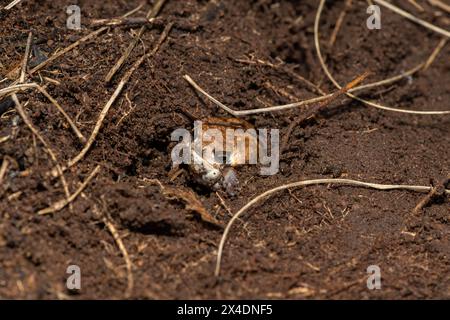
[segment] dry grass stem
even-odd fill
[[[341,89],[341,86],[332,75],[329,70],[324,61],[321,51],[320,47],[319,34],[319,27],[320,19],[323,9],[326,0],[320,0],[320,3],[317,12],[315,20],[314,29],[314,40],[317,54],[318,58],[323,70],[329,79],[335,86],[336,88]],[[419,111],[396,108],[387,107],[367,100],[362,99],[352,94],[352,90],[351,90],[345,94],[350,97],[365,104],[379,109],[396,112],[402,113],[424,115],[439,115],[450,114],[450,111]]]
[[[55,99],[42,87],[36,83],[25,83],[23,84],[19,84],[8,87],[0,90],[0,97],[13,93],[16,93],[20,91],[26,90],[31,88],[36,89],[44,95],[57,109],[65,118],[73,131],[77,137],[82,143],[86,143],[86,139],[80,131],[74,122],[70,117]]]
[[[96,37],[108,29],[108,27],[104,27],[92,32],[73,43],[67,47],[55,53],[48,59],[38,65],[32,69],[31,69],[29,73],[32,74],[51,64],[55,60],[69,52],[80,45],[81,44],[90,40]]]
[[[223,198],[221,196],[219,193],[220,192],[216,192],[216,196],[217,196],[220,202],[220,203],[222,206],[227,212],[230,216],[234,216],[233,215],[230,209]]]
[[[189,75],[185,75],[183,78],[195,89],[215,104],[227,112],[236,117],[245,116],[255,114],[271,112],[282,111],[316,103],[327,100],[333,96],[333,93],[294,103],[284,105],[259,108],[244,110],[234,110],[226,106],[216,99],[199,86]],[[422,69],[424,64],[420,64],[412,69],[399,75],[395,76],[391,78],[368,84],[355,87],[349,90],[348,93],[354,92],[367,89],[390,84],[401,80],[417,72]],[[442,112],[445,113],[450,113],[450,112]]]
[[[90,33],[67,47],[61,50],[57,51],[48,59],[44,61],[29,71],[30,76],[31,75],[49,65],[54,61],[69,52],[83,43],[88,41],[96,37],[100,34],[109,29],[108,27],[104,27]],[[138,11],[142,8],[143,4],[141,5],[122,16],[124,18]],[[18,83],[17,80],[14,85]]]
[[[0,186],[1,186],[5,175],[9,166],[9,161],[7,157],[4,157],[2,161],[2,164],[0,168]]]
[[[446,36],[447,38],[450,37],[450,31],[445,30],[430,23],[416,17],[410,13],[406,11],[401,9],[394,5],[384,0],[374,0],[375,3],[379,4],[400,15],[426,28],[442,35]]]
[[[450,173],[447,177],[436,186],[433,186],[430,192],[423,198],[419,202],[413,210],[413,215],[418,215],[426,206],[430,204],[437,195],[440,194],[440,190],[441,188],[445,190],[445,186],[450,182]]]
[[[450,5],[446,4],[440,0],[428,0],[429,3],[433,6],[437,7],[442,10],[450,14]]]
[[[0,138],[0,143],[2,143],[7,141],[12,137],[9,135],[1,137]]]
[[[90,137],[85,145],[78,155],[71,159],[66,166],[61,169],[65,170],[71,167],[80,161],[84,157],[91,147],[95,140],[99,132],[105,118],[109,110],[114,103],[133,74],[140,66],[143,62],[154,55],[159,49],[162,44],[168,36],[173,25],[173,23],[171,23],[166,26],[153,50],[148,53],[141,56],[133,65],[127,72],[123,77],[116,89],[102,110]],[[59,173],[54,168],[51,173],[53,176],[57,176]]]
[[[101,214],[97,208],[98,207],[94,207],[94,210],[97,211],[97,214],[102,217],[103,222],[106,226],[113,237],[121,253],[126,265],[127,273],[127,288],[125,292],[125,298],[130,298],[134,287],[134,279],[132,269],[133,266],[127,250],[119,233],[113,223],[111,217],[107,214]]]
[[[270,62],[259,59],[233,59],[237,62],[253,65],[259,64],[260,65],[269,67],[275,70],[281,71],[298,80],[303,83],[312,91],[318,94],[323,95],[327,95],[321,88],[304,77],[300,75],[294,71],[286,67],[284,62],[280,62],[280,64],[274,64]]]
[[[24,83],[25,81],[26,73],[28,64],[28,60],[30,55],[30,51],[32,39],[32,32],[29,32],[28,38],[27,41],[26,48],[22,65],[19,81],[20,83]]]
[[[47,152],[52,160],[55,164],[55,168],[59,173],[59,175],[67,200],[69,199],[70,193],[68,186],[61,167],[59,163],[55,153],[52,149],[48,143],[34,126],[33,124],[27,115],[16,94],[12,94],[12,98],[16,106],[17,111],[22,118],[25,123],[32,132],[40,141],[44,146]]]
[[[421,12],[425,11],[423,7],[419,4],[415,1],[417,0],[408,0],[408,2],[418,10]]]
[[[336,184],[356,187],[371,188],[371,189],[387,191],[392,190],[404,190],[418,192],[428,192],[433,188],[426,186],[400,185],[393,185],[369,183],[356,180],[344,179],[318,179],[314,180],[307,180],[290,183],[271,189],[255,197],[245,205],[235,214],[233,216],[228,223],[224,231],[219,244],[215,272],[215,276],[220,276],[220,271],[224,245],[231,228],[235,221],[251,207],[262,200],[280,191],[293,188],[304,187],[314,185],[321,185]],[[450,190],[444,190],[445,194],[450,195]]]
[[[139,11],[145,6],[146,2],[147,1],[142,1],[137,7],[126,13],[121,17],[125,18],[128,17],[138,12]]]
[[[330,48],[333,47],[334,44],[336,40],[338,34],[341,28],[342,24],[344,20],[348,10],[351,6],[352,4],[352,0],[346,0],[344,9],[343,9],[338,18],[336,22],[335,27],[330,37],[329,43],[328,44]]]
[[[59,200],[49,207],[45,209],[38,211],[38,215],[43,215],[57,212],[61,210],[69,204],[73,202],[87,186],[93,178],[97,175],[101,168],[99,164],[90,174],[86,179],[75,192],[66,199]]]
[[[13,1],[9,3],[6,7],[3,8],[6,10],[10,10],[22,1],[23,0],[13,0]]]
[[[134,17],[130,18],[123,18],[101,19],[96,19],[92,20],[90,24],[97,27],[100,26],[112,26],[133,25],[138,25],[151,24],[153,21],[153,19],[148,19],[144,17]]]
[[[110,24],[109,23],[109,22],[118,21],[127,20],[127,18],[140,10],[144,7],[145,3],[145,1],[138,6],[137,7],[118,18],[106,19],[94,19],[91,21],[91,25],[99,25],[103,26],[103,25],[107,26],[111,25],[115,25],[114,23]]]
[[[134,49],[147,28],[147,26],[145,25],[140,28],[140,29],[137,35],[133,39],[121,57],[109,72],[105,78],[105,82],[109,83],[117,72],[118,72],[130,55]],[[146,18],[149,19],[155,18],[159,13],[166,0],[158,0],[154,5],[151,10],[147,12]]]
[[[441,51],[445,46],[448,40],[447,38],[443,38],[430,56],[425,65],[423,69],[426,70],[430,67],[430,66],[435,60]]]

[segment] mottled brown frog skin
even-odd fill
[[[189,169],[191,176],[194,181],[215,191],[222,189],[231,196],[235,196],[238,191],[239,187],[239,182],[236,171],[232,167],[237,166],[236,162],[228,165],[224,165],[219,163],[212,163],[210,168],[200,165],[193,164],[189,165]],[[241,129],[245,130],[254,128],[251,124],[244,120],[236,118],[209,117],[207,118],[201,119],[202,123],[202,131],[204,132],[210,129],[216,129],[220,131],[225,138],[226,136],[226,129]],[[250,153],[246,144],[246,154]]]

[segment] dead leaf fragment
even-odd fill
[[[171,199],[177,199],[182,200],[185,204],[185,208],[190,211],[197,213],[203,221],[214,225],[223,228],[223,225],[210,214],[206,209],[193,191],[187,189],[175,188],[164,186],[162,189],[164,195]]]

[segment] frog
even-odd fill
[[[189,179],[198,185],[202,186],[213,191],[217,191],[221,190],[230,196],[236,196],[239,191],[240,184],[237,172],[235,168],[240,165],[239,159],[242,159],[241,150],[234,148],[230,150],[216,150],[212,153],[208,153],[207,149],[211,140],[212,136],[208,134],[208,130],[212,129],[221,133],[224,138],[228,129],[249,129],[254,127],[246,121],[236,118],[207,117],[197,120],[201,125],[202,133],[200,137],[195,137],[193,143],[190,144],[192,159],[189,164],[183,166],[188,173]],[[197,139],[203,139],[201,151],[196,149],[196,143],[200,141]],[[250,139],[257,141],[257,136],[250,136]],[[246,147],[244,152],[248,153],[249,151]]]

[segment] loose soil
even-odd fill
[[[450,208],[448,198],[439,197],[415,217],[410,213],[424,195],[405,191],[386,192],[343,186],[319,186],[281,192],[252,208],[232,230],[225,249],[220,280],[213,276],[217,247],[223,231],[202,221],[179,201],[167,198],[158,186],[144,181],[157,178],[163,185],[194,190],[208,211],[224,224],[231,218],[214,192],[197,186],[184,175],[171,182],[170,133],[177,128],[192,128],[193,122],[186,114],[199,118],[228,115],[196,93],[181,76],[188,74],[225,105],[239,110],[294,102],[312,97],[316,94],[291,73],[257,64],[241,63],[239,59],[259,59],[277,64],[284,60],[287,68],[319,85],[327,93],[335,90],[322,71],[313,46],[313,23],[319,1],[242,1],[168,0],[159,15],[163,23],[148,30],[120,73],[109,86],[103,79],[136,33],[127,27],[115,27],[73,50],[32,77],[39,84],[45,76],[57,80],[60,84],[48,83],[48,91],[66,110],[86,137],[90,135],[101,110],[113,92],[121,76],[139,56],[153,47],[168,20],[176,25],[157,54],[138,69],[107,116],[93,147],[83,160],[65,173],[72,193],[98,164],[103,167],[100,173],[71,205],[53,215],[39,216],[36,212],[65,197],[60,182],[45,175],[54,165],[41,144],[33,136],[13,108],[0,116],[0,137],[10,136],[9,140],[0,143],[0,157],[13,159],[0,188],[0,298],[41,299],[71,298],[75,299],[124,298],[127,286],[126,266],[121,253],[98,212],[108,214],[123,240],[133,264],[134,287],[130,298],[161,299],[302,298],[362,299],[373,298],[450,298]],[[339,177],[381,183],[425,185],[442,180],[450,171],[450,118],[446,116],[420,116],[381,111],[341,97],[317,117],[294,129],[280,163],[280,172],[273,176],[260,176],[256,165],[237,168],[242,190],[234,198],[220,193],[232,214],[259,193],[275,186],[303,179]],[[441,40],[440,36],[382,8],[382,30],[367,30],[367,2],[354,0],[333,47],[326,46],[345,1],[327,1],[321,21],[321,44],[331,71],[342,84],[367,70],[373,71],[369,83],[396,75],[426,61]],[[89,19],[118,17],[138,6],[142,1],[102,1],[28,0],[1,15],[0,24],[2,77],[21,61],[30,29],[38,48],[49,55],[90,33]],[[387,105],[415,110],[450,110],[450,46],[446,45],[428,70],[390,86],[370,90],[362,96]],[[19,95],[35,125],[54,149],[63,164],[83,148],[62,117],[42,95],[30,91]],[[305,108],[244,118],[258,128],[278,128],[282,138],[290,124]],[[449,29],[449,16],[436,14],[437,9],[424,2],[422,13],[404,1],[395,1],[399,6],[434,24]],[[82,290],[73,293],[66,290],[66,268],[74,263],[82,269]],[[83,31],[66,29],[66,6],[73,4],[81,6]],[[382,290],[367,290],[367,266],[379,265],[382,275]],[[147,3],[135,16],[143,17],[151,4]]]

